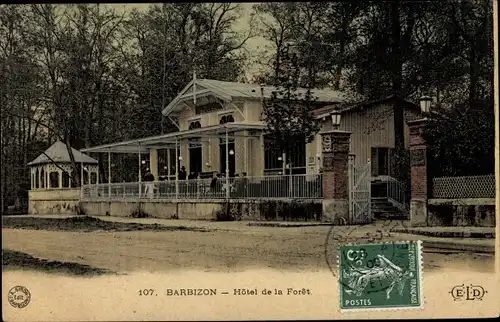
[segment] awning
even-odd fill
[[[226,132],[232,134],[232,138],[240,136],[249,138],[252,137],[259,137],[261,133],[267,126],[262,123],[226,123],[226,124],[211,126],[189,130],[169,133],[161,135],[126,141],[107,144],[83,149],[79,150],[86,153],[91,152],[95,153],[99,152],[124,153],[149,153],[150,149],[160,149],[175,148],[179,140],[194,138],[224,138]],[[242,131],[251,131],[247,136],[233,134]]]

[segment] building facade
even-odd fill
[[[279,175],[289,173],[291,167],[292,174],[313,174],[321,171],[321,137],[319,132],[313,141],[307,144],[298,141],[290,166],[283,161],[288,159],[278,151],[266,148],[265,122],[263,116],[263,101],[271,96],[275,87],[202,79],[191,81],[161,113],[178,127],[178,131],[154,137],[90,148],[82,150],[86,152],[139,153],[147,165],[146,170],[151,171],[156,178],[175,178],[175,174],[184,167],[188,175],[208,177],[217,172],[224,175],[227,169],[230,176],[245,173],[249,176]],[[340,123],[336,128],[340,130],[351,132],[350,151],[356,164],[364,164],[370,159],[373,167],[372,176],[390,175],[390,164],[391,152],[394,148],[398,128],[403,128],[404,147],[408,148],[409,134],[407,122],[418,117],[420,109],[417,105],[395,97],[390,97],[379,101],[350,104],[341,92],[330,90],[313,90],[316,107],[314,114],[322,124],[322,131],[332,130],[333,126],[331,116],[335,113],[341,113]],[[395,109],[402,109],[404,116],[403,124],[399,127],[395,126]],[[300,88],[298,93],[306,91]]]

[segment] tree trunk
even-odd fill
[[[477,98],[477,92],[478,78],[476,64],[476,53],[473,41],[470,45],[469,68],[469,101],[469,105],[472,109],[472,107],[474,103]]]
[[[395,154],[400,155],[404,147],[404,107],[403,103],[400,99],[402,88],[402,63],[401,32],[400,9],[400,4],[398,0],[391,3],[391,20],[392,56],[392,93],[396,98],[393,105],[394,123]],[[398,162],[394,170],[396,177],[403,177],[401,171],[404,171],[402,165]]]
[[[340,90],[340,82],[343,68],[344,64],[344,59],[346,43],[346,35],[348,26],[344,24],[339,42],[339,59],[336,66],[335,71],[334,90]]]

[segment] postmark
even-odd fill
[[[16,286],[12,288],[11,288],[8,293],[8,300],[11,305],[12,306],[20,309],[24,308],[29,304],[31,299],[31,295],[29,291],[26,287],[22,286]]]
[[[402,231],[407,231],[408,228],[404,221],[388,219],[378,225],[370,224],[364,224],[353,226],[341,226],[333,225],[329,230],[326,237],[324,245],[324,253],[326,262],[330,270],[334,277],[337,277],[337,261],[339,246],[348,243],[375,243],[390,240],[393,236],[393,231],[397,230]]]
[[[338,261],[339,294],[341,312],[365,310],[371,310],[418,309],[423,307],[422,282],[422,267],[421,242],[417,241],[365,244],[348,244],[339,246]]]

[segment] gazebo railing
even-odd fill
[[[86,185],[82,186],[82,200],[90,201],[94,200],[119,199],[222,199],[228,198],[233,199],[272,199],[281,198],[304,199],[317,199],[322,198],[322,174],[310,174],[308,175],[276,176],[269,176],[241,178],[229,178],[227,182],[225,178],[219,178],[214,185],[211,179],[201,179],[170,181],[119,183]]]

